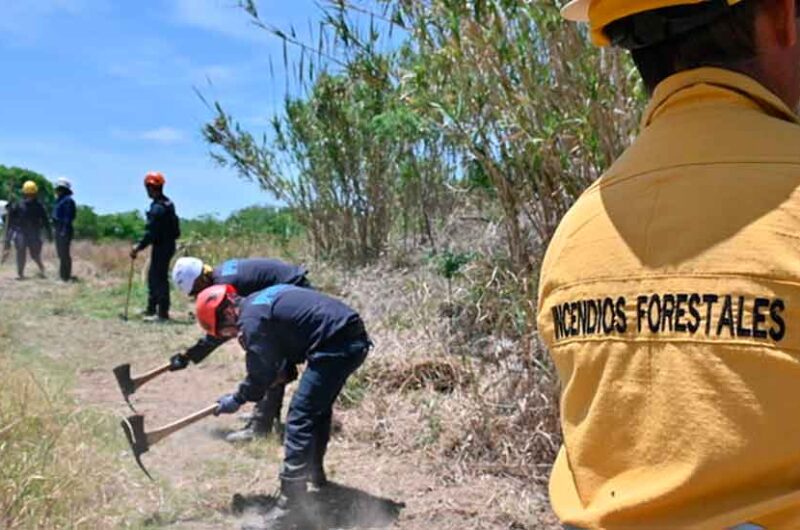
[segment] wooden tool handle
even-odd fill
[[[132,379],[134,385],[134,389],[137,389],[141,386],[149,381],[170,370],[171,364],[168,362],[164,365],[156,368],[139,376]]]
[[[167,425],[156,429],[150,432],[146,433],[148,445],[152,445],[171,434],[212,414],[217,410],[218,404],[215,403],[201,410]]]

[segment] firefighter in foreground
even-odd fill
[[[361,319],[357,313],[342,302],[313,290],[287,285],[276,285],[243,298],[237,296],[234,288],[228,285],[215,285],[204,290],[197,296],[196,307],[199,322],[209,335],[230,338],[239,335],[239,340],[246,353],[247,376],[235,392],[220,397],[218,413],[235,413],[244,402],[261,400],[269,388],[282,382],[290,366],[306,362],[306,366],[288,409],[284,446],[284,459],[280,475],[280,496],[270,518],[289,516],[302,502],[307,490],[307,481],[318,487],[324,487],[327,482],[323,462],[330,435],[333,405],[346,380],[365,360],[371,344]]]
[[[178,259],[173,267],[172,276],[173,281],[182,292],[191,297],[196,297],[198,293],[210,286],[226,284],[233,286],[239,296],[243,297],[277,284],[289,284],[301,287],[310,287],[304,267],[286,263],[276,259],[263,258],[231,259],[214,268],[195,257],[183,257]],[[266,436],[272,431],[275,420],[280,418],[286,384],[279,384],[270,388],[263,399],[256,404],[246,426],[242,429],[227,435],[226,440],[230,442],[243,442]],[[170,360],[172,371],[185,369],[189,362],[199,363],[230,338],[206,335],[184,352],[173,355]],[[287,382],[296,379],[296,372],[293,365],[288,367]]]
[[[38,199],[38,186],[33,180],[25,181],[22,187],[23,200],[10,205],[8,217],[8,237],[14,244],[16,251],[17,273],[17,279],[21,280],[25,278],[24,272],[28,252],[39,269],[38,277],[45,278],[45,269],[41,258],[42,246],[42,232],[44,231],[50,241],[52,237],[52,230],[47,212],[42,204]]]
[[[562,384],[561,417],[564,439],[550,478],[550,498],[556,513],[568,528],[640,529],[800,529],[800,402],[796,398],[800,377],[800,124],[794,111],[800,99],[800,49],[796,0],[579,0],[566,6],[562,13],[569,19],[587,21],[595,44],[627,47],[651,95],[638,138],[584,194],[564,217],[549,246],[541,268],[538,326],[555,362]]]
[[[145,176],[144,183],[148,196],[153,200],[147,214],[147,222],[144,236],[132,249],[130,253],[131,259],[135,259],[139,252],[152,245],[151,260],[148,272],[148,299],[147,306],[144,312],[144,320],[151,322],[165,322],[169,320],[170,297],[169,280],[169,264],[176,251],[176,241],[180,236],[180,226],[174,203],[163,193],[165,178],[160,172],[150,172]]]

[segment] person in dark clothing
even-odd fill
[[[7,259],[10,252],[12,241],[12,233],[10,229],[11,217],[10,213],[12,209],[12,205],[10,201],[0,201],[0,208],[2,208],[3,237],[2,252],[0,255],[0,264],[4,264]]]
[[[238,258],[228,260],[215,268],[203,263],[200,259],[192,257],[182,257],[176,261],[172,274],[173,280],[182,292],[190,296],[194,296],[204,289],[212,285],[227,284],[233,285],[242,297],[276,284],[288,284],[303,287],[311,286],[306,278],[307,271],[304,267],[287,263],[277,259],[263,258]]]
[[[44,207],[38,199],[38,187],[34,181],[30,180],[23,183],[22,192],[24,197],[23,201],[12,205],[9,215],[9,223],[10,237],[14,244],[16,251],[18,279],[23,280],[27,252],[39,268],[39,278],[45,278],[45,271],[41,256],[42,246],[41,231],[45,231],[49,240],[52,240],[52,231],[49,219]]]
[[[270,387],[283,381],[288,367],[306,362],[306,367],[289,406],[284,444],[284,459],[280,475],[280,489],[276,512],[279,517],[289,514],[305,496],[308,482],[317,487],[325,487],[327,480],[324,469],[324,458],[330,436],[333,404],[348,378],[364,361],[372,345],[362,321],[357,312],[338,300],[313,290],[287,285],[275,285],[244,298],[239,297],[231,285],[214,285],[198,294],[196,305],[199,322],[209,335],[220,337],[232,337],[238,334],[240,343],[246,352],[247,375],[236,391],[219,398],[217,413],[235,413],[244,402],[260,400]]]
[[[71,182],[65,178],[59,178],[56,183],[55,190],[57,197],[52,216],[55,230],[55,244],[60,264],[59,274],[62,281],[71,281],[72,277],[72,261],[70,251],[71,242],[74,234],[73,223],[76,216],[76,206],[72,196]]]
[[[240,296],[246,296],[276,284],[290,284],[302,287],[312,287],[306,277],[307,270],[301,266],[289,264],[279,260],[266,258],[231,259],[214,268],[195,257],[182,257],[177,260],[172,271],[172,279],[182,292],[193,297],[208,286],[226,284],[232,285]],[[270,388],[263,399],[256,403],[251,417],[245,427],[228,435],[226,439],[230,442],[242,442],[265,436],[272,432],[275,420],[280,417],[285,391],[285,383]],[[228,339],[206,335],[184,352],[173,355],[170,359],[172,371],[184,369],[190,361],[196,364],[203,360]],[[297,378],[295,370],[290,380]]]
[[[157,172],[151,172],[146,175],[144,182],[148,196],[153,200],[147,214],[147,221],[144,237],[132,248],[130,255],[134,260],[140,251],[152,245],[150,266],[148,272],[148,302],[144,313],[145,321],[169,321],[170,296],[168,279],[170,262],[176,250],[176,241],[180,236],[179,220],[174,205],[170,199],[163,194],[163,188],[165,180],[162,174]]]

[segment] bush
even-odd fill
[[[145,223],[144,217],[137,211],[109,214],[97,214],[92,207],[81,205],[77,209],[76,219],[74,224],[75,230],[75,237],[81,239],[89,239],[94,241],[111,240],[120,240],[133,241],[139,238],[143,234]]]

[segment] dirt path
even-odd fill
[[[349,425],[368,420],[369,407],[357,406],[336,413],[343,426],[331,442],[326,463],[334,486],[317,494],[316,522],[300,524],[301,528],[394,528],[408,530],[500,528],[556,528],[539,488],[490,476],[454,480],[447,463],[421,451],[388,452],[371,439],[351,430]],[[114,307],[121,309],[119,287],[125,281],[94,278],[91,266],[78,262],[77,273],[84,281],[67,285],[53,279],[16,281],[8,264],[0,270],[0,320],[23,352],[58,369],[72,382],[72,392],[82,406],[120,417],[130,414],[121,397],[110,369],[121,362],[131,362],[135,374],[163,363],[171,353],[191,344],[199,335],[196,325],[189,321],[165,325],[124,322],[114,316]],[[151,484],[140,471],[125,446],[121,431],[109,433],[115,444],[120,472],[112,481],[120,491],[111,492],[109,499],[124,499],[125,508],[113,520],[113,527],[196,529],[258,528],[268,496],[276,489],[281,450],[274,440],[234,447],[222,440],[223,435],[241,424],[235,417],[209,418],[164,440],[142,457],[157,482]],[[146,426],[159,426],[212,403],[221,394],[234,390],[243,373],[243,357],[237,344],[229,343],[200,365],[166,375],[141,388],[133,398],[137,410],[146,416]],[[173,313],[185,315],[189,305],[181,301]],[[97,302],[103,299],[111,309]],[[141,308],[131,307],[132,315]]]

